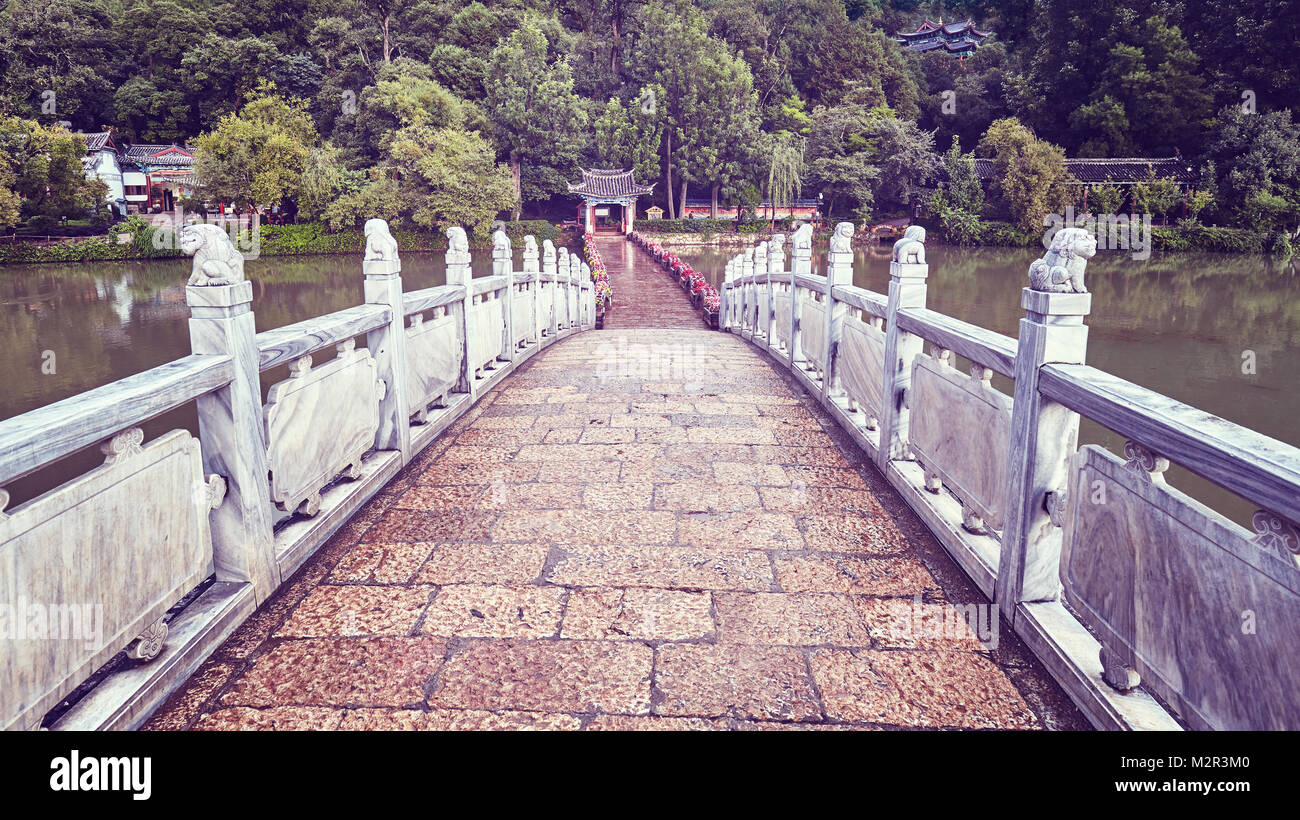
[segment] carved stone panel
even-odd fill
[[[809,297],[800,302],[801,309],[800,328],[802,349],[807,360],[819,364],[824,361],[826,345],[825,340],[825,310],[823,304],[814,301]]]
[[[1113,669],[1136,672],[1143,684],[1176,708],[1194,728],[1206,729],[1300,729],[1300,656],[1294,648],[1300,630],[1300,567],[1253,538],[1251,533],[1163,482],[1156,461],[1151,472],[1136,458],[1127,465],[1102,448],[1088,445],[1073,457],[1065,510],[1061,576],[1067,602],[1101,642]]]
[[[532,284],[526,284],[522,286],[517,286],[513,295],[512,308],[512,319],[515,345],[519,345],[531,336],[533,331],[533,300],[531,290]]]
[[[379,404],[386,388],[377,376],[377,367],[368,349],[355,349],[351,340],[340,345],[338,357],[313,370],[309,355],[291,365],[291,378],[271,386],[264,411],[268,444],[267,461],[271,476],[271,498],[281,510],[312,515],[319,510],[321,490],[341,474],[358,475],[363,454],[373,447],[379,420]]]
[[[172,431],[141,447],[142,431],[133,427],[104,446],[105,464],[11,511],[0,510],[0,610],[4,615],[0,636],[0,728],[34,728],[44,714],[100,666],[151,628],[177,601],[214,571],[208,514],[224,497],[224,480],[204,478],[199,441],[183,430]]]
[[[540,316],[540,325],[544,333],[549,334],[551,326],[555,319],[554,315],[555,307],[555,297],[556,285],[552,282],[541,282],[538,294],[538,309]]]
[[[923,466],[928,477],[942,482],[962,503],[967,515],[966,529],[981,531],[985,527],[1000,531],[1003,525],[1013,399],[994,389],[989,382],[992,372],[977,367],[978,377],[973,377],[927,355],[919,355],[914,359],[912,381],[907,397],[910,414],[909,447]]]
[[[757,289],[757,312],[756,331],[758,334],[766,337],[769,332],[769,303],[766,285],[759,285]]]
[[[845,318],[843,331],[838,350],[837,370],[842,384],[849,396],[872,418],[879,420],[882,414],[885,346],[886,337],[884,332],[851,316]]]
[[[498,298],[489,298],[485,295],[484,300],[471,308],[472,317],[470,324],[470,352],[472,369],[477,370],[494,361],[501,353],[504,318],[504,301]]]
[[[791,297],[787,294],[776,294],[773,299],[775,314],[775,340],[780,342],[788,350],[791,344]]]
[[[459,324],[453,315],[445,315],[429,321],[421,321],[419,315],[412,317],[413,325],[407,328],[407,342],[406,346],[408,406],[421,422],[427,417],[427,407],[434,400],[444,395],[455,386],[459,379],[463,355]]]

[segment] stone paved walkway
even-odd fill
[[[604,329],[640,327],[701,329],[705,326],[699,311],[691,307],[689,298],[671,275],[655,264],[647,254],[621,235],[597,235],[595,243],[609,272],[614,298],[613,309],[605,316]]]
[[[1015,638],[1003,629],[997,649],[988,652],[971,637],[908,634],[914,606],[985,601],[878,474],[803,391],[743,341],[718,331],[644,328],[580,333],[537,355],[416,459],[219,649],[149,722],[148,729],[519,729],[887,728],[891,727],[1086,728],[1084,720]],[[622,301],[613,315],[630,324],[676,320],[670,308]],[[665,296],[686,300],[675,286]]]

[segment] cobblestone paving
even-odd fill
[[[1087,724],[1012,634],[1002,628],[996,649],[985,649],[969,631],[940,634],[912,629],[914,608],[985,602],[876,472],[802,391],[742,340],[713,330],[629,329],[588,332],[563,341],[529,361],[407,467],[214,654],[147,724],[148,729],[439,729],[1085,728]],[[622,322],[656,322],[668,309],[638,310],[619,303]],[[675,286],[664,296],[686,301]]]

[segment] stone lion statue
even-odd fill
[[[538,246],[535,237],[530,234],[524,236],[524,252],[534,254],[538,253]]]
[[[398,261],[399,257],[397,243],[390,231],[388,223],[382,219],[375,218],[367,220],[364,227],[364,233],[366,241],[364,261],[382,260],[387,261]]]
[[[852,253],[852,238],[855,232],[854,224],[850,222],[842,222],[837,224],[831,237],[829,247],[829,251],[833,253]]]
[[[499,229],[493,233],[493,243],[494,249],[504,248],[508,250],[511,244],[509,239],[504,230]]]
[[[467,235],[463,227],[456,226],[447,229],[446,234],[449,240],[449,250],[455,252],[468,254],[469,252]]]
[[[187,255],[193,257],[192,272],[187,284],[191,286],[212,286],[236,284],[244,280],[244,258],[235,246],[230,237],[222,227],[210,224],[195,224],[182,227],[178,237],[181,250]]]
[[[812,245],[813,226],[809,223],[803,223],[793,233],[793,241],[792,246],[795,248],[805,248],[810,249]]]
[[[925,249],[924,244],[926,236],[926,232],[924,228],[918,225],[912,225],[907,227],[902,238],[897,241],[893,248],[892,259],[896,262],[910,264],[925,264]]]
[[[549,239],[545,239],[543,242],[542,249],[544,260],[553,261],[556,256],[556,250],[553,242]]]
[[[1081,228],[1063,228],[1054,235],[1050,247],[1043,257],[1031,263],[1029,270],[1030,288],[1037,291],[1087,293],[1084,278],[1087,262],[1097,252],[1097,240],[1088,230]]]

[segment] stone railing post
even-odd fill
[[[779,353],[781,343],[778,337],[775,320],[776,313],[775,298],[777,285],[772,281],[772,276],[783,274],[785,270],[785,255],[784,251],[785,237],[781,234],[776,234],[768,241],[766,251],[768,278],[767,292],[768,296],[768,343],[769,349]]]
[[[1019,326],[1004,525],[996,589],[998,604],[1009,623],[1014,623],[1016,607],[1023,602],[1053,600],[1060,594],[1059,563],[1062,534],[1050,519],[1053,505],[1063,501],[1069,462],[1077,447],[1079,415],[1061,404],[1042,397],[1038,389],[1041,366],[1051,363],[1084,364],[1088,329],[1083,320],[1090,310],[1091,293],[1052,293],[1023,288],[1021,301],[1026,313]]]
[[[367,347],[376,362],[379,377],[386,385],[384,397],[380,402],[379,425],[375,440],[376,450],[399,450],[405,464],[411,457],[410,410],[408,404],[405,320],[400,256],[385,221],[376,219],[367,221],[367,246],[363,262],[365,303],[388,306],[391,312],[390,322],[367,333]]]
[[[570,255],[567,249],[562,247],[558,251],[556,287],[554,299],[557,330],[561,332],[568,328],[568,295],[569,263]]]
[[[790,358],[792,366],[800,366],[804,359],[801,341],[802,297],[796,282],[797,278],[802,275],[811,275],[812,265],[812,225],[806,222],[793,233],[791,272],[791,322]]]
[[[455,388],[455,392],[472,394],[475,368],[471,361],[472,346],[473,298],[471,286],[472,270],[467,235],[462,227],[452,227],[447,230],[449,245],[445,255],[447,284],[464,287],[463,298],[449,305],[449,311],[455,316],[460,332],[462,351],[462,367],[459,381]]]
[[[260,379],[260,366],[254,316],[251,310],[252,284],[243,278],[241,257],[235,274],[217,284],[186,287],[186,298],[191,314],[189,325],[192,352],[196,355],[229,355],[233,363],[232,383],[197,399],[199,434],[204,472],[223,476],[228,486],[224,500],[210,515],[216,580],[251,583],[258,604],[267,599],[281,582],[275,554]]]
[[[500,358],[506,361],[514,361],[513,318],[513,266],[511,243],[504,230],[498,229],[493,235],[493,276],[505,276],[503,311],[503,328],[502,345]]]
[[[771,311],[771,285],[766,275],[768,271],[767,256],[767,243],[759,240],[753,248],[753,266],[755,275],[762,276],[765,281],[760,285],[756,283],[756,302],[759,306],[755,325],[756,336],[761,330],[764,345],[770,347],[770,328],[769,323]],[[766,305],[761,304],[765,296]]]
[[[746,249],[741,257],[742,275],[745,279],[745,318],[744,323],[748,328],[752,339],[757,334],[757,287],[753,280],[755,270],[754,247]]]
[[[853,281],[853,260],[852,237],[855,229],[853,223],[843,222],[836,226],[828,251],[827,264],[826,290],[824,303],[825,339],[824,360],[822,364],[822,394],[828,400],[838,388],[835,367],[844,320],[849,308],[835,299],[833,291],[836,286],[850,286]]]
[[[883,473],[890,460],[913,460],[907,446],[909,413],[906,403],[906,393],[910,385],[913,359],[923,351],[924,339],[899,329],[897,319],[899,310],[906,308],[924,308],[926,303],[928,265],[924,262],[923,247],[924,234],[918,226],[920,251],[906,259],[919,261],[897,261],[898,245],[890,265],[890,281],[888,293],[884,383],[882,387],[882,406],[877,463]]]
[[[540,279],[539,250],[535,237],[530,234],[524,236],[523,267],[523,272],[532,274],[531,281],[528,285],[529,289],[528,300],[531,307],[531,320],[527,340],[535,344],[541,344],[539,306]]]
[[[548,239],[543,242],[543,254],[542,267],[543,273],[549,276],[550,311],[546,321],[548,326],[545,330],[552,340],[557,334],[557,322],[558,312],[556,306],[556,294],[558,290],[558,286],[555,280],[557,275],[557,268],[556,249],[552,241]]]
[[[734,303],[732,321],[736,333],[743,335],[745,326],[746,292],[743,280],[743,256],[738,254],[732,258],[733,294]]]
[[[734,264],[733,260],[728,260],[724,267],[723,285],[720,289],[720,326],[725,331],[730,331],[732,324],[732,311],[735,300],[732,290],[729,286],[734,277]]]

